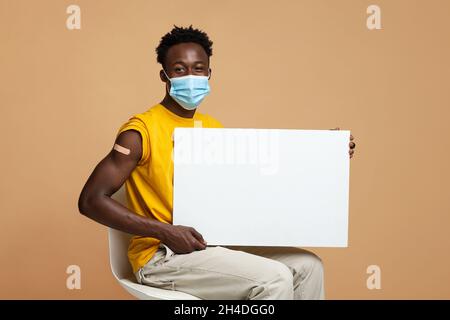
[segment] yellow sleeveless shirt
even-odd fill
[[[172,156],[173,144],[172,135],[175,127],[189,127],[200,126],[210,128],[223,128],[222,124],[209,115],[196,112],[193,118],[186,118],[178,116],[159,103],[144,112],[133,116],[119,128],[117,135],[128,130],[137,130],[142,136],[142,157],[125,183],[128,206],[130,210],[139,215],[155,219],[164,223],[172,223],[173,197],[173,165]],[[135,273],[152,258],[159,246],[160,240],[151,237],[133,236],[130,242],[128,250],[128,258]]]

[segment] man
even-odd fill
[[[183,291],[203,299],[324,299],[323,270],[321,260],[311,252],[297,248],[249,248],[239,247],[232,249],[220,246],[208,247],[206,241],[198,231],[188,226],[172,225],[173,162],[171,157],[173,145],[172,134],[175,127],[193,127],[195,121],[201,121],[202,127],[222,127],[221,123],[208,115],[195,112],[198,106],[209,92],[208,80],[211,76],[210,59],[212,52],[212,43],[205,32],[192,28],[175,27],[163,37],[157,49],[157,60],[161,65],[160,78],[165,84],[165,96],[163,100],[143,113],[135,115],[120,127],[112,150],[96,167],[83,188],[79,200],[79,209],[81,213],[98,222],[134,235],[129,245],[128,256],[137,280],[141,284],[162,288]],[[129,209],[110,198],[123,184],[125,182]],[[353,153],[354,143],[350,142],[350,158]]]

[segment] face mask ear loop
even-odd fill
[[[169,77],[165,71],[164,68],[162,69],[166,77],[169,81],[170,82],[171,82],[171,78],[169,78]],[[166,88],[168,93],[169,91],[169,90],[167,86],[168,85],[166,81]]]
[[[171,80],[171,79],[167,74],[164,69],[165,68],[162,69],[166,77],[170,82]]]

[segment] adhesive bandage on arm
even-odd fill
[[[123,154],[128,155],[130,154],[130,150],[118,144],[115,144],[113,149]]]

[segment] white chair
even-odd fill
[[[197,297],[180,291],[169,290],[142,285],[137,282],[128,259],[127,254],[128,247],[131,235],[115,229],[109,228],[109,248],[111,269],[114,276],[121,286],[132,295],[143,300],[201,300]],[[123,186],[111,197],[126,206],[125,186]]]

